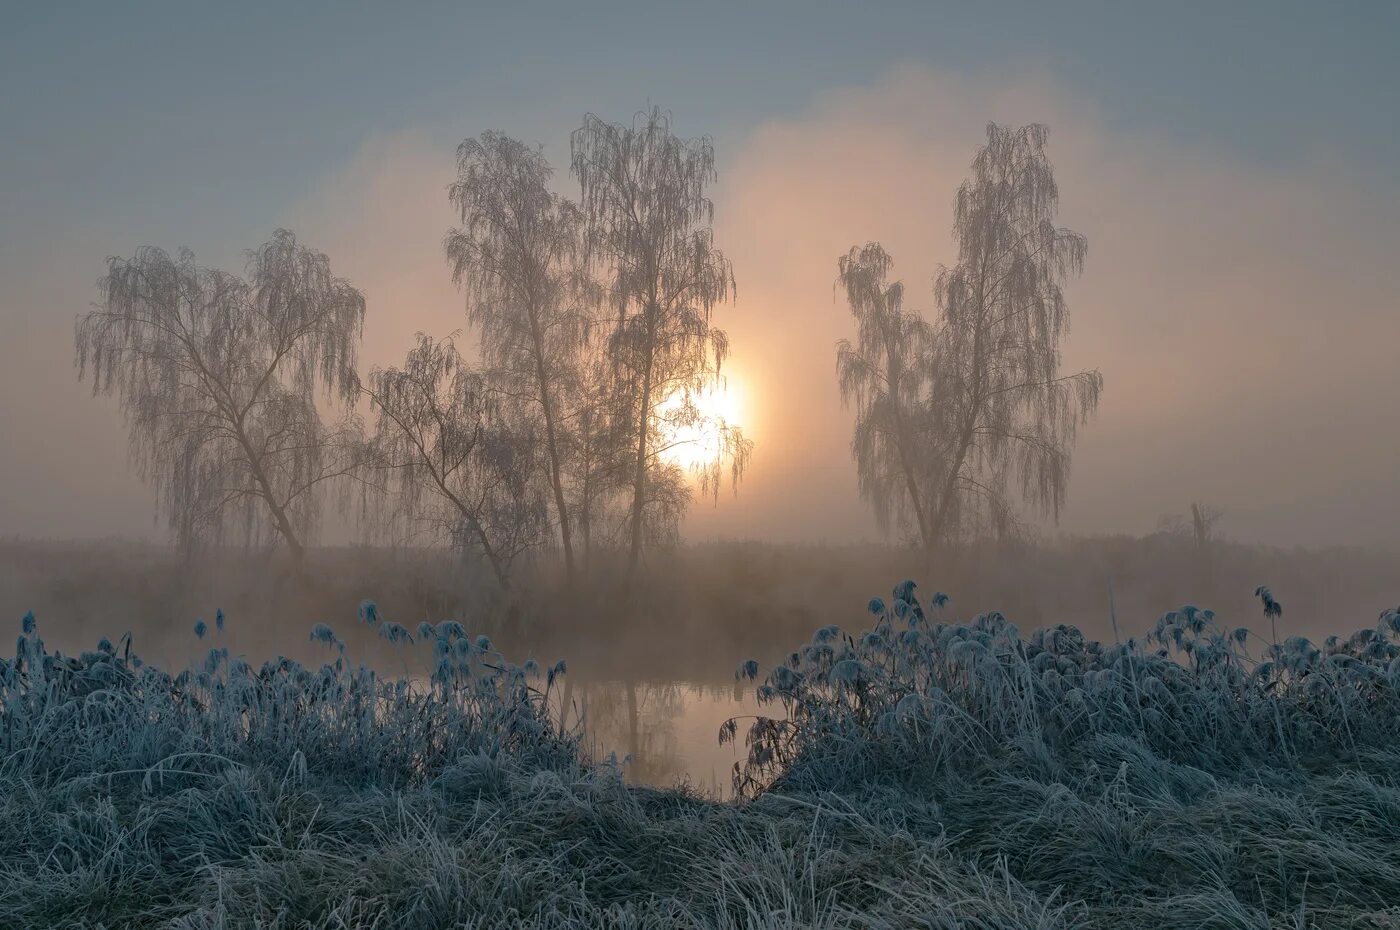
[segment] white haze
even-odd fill
[[[834,342],[851,330],[846,308],[834,298],[835,258],[855,244],[878,238],[893,255],[911,305],[931,309],[931,279],[938,262],[950,260],[951,201],[988,122],[1046,122],[1061,192],[1061,222],[1089,237],[1086,273],[1066,288],[1074,325],[1065,347],[1065,368],[1098,367],[1107,381],[1099,415],[1079,436],[1063,531],[1145,533],[1160,515],[1201,499],[1225,510],[1225,535],[1281,543],[1391,542],[1400,523],[1400,403],[1396,402],[1395,348],[1400,338],[1400,196],[1353,183],[1318,140],[1305,140],[1275,169],[1104,123],[1092,102],[1071,98],[1045,75],[980,80],[906,66],[871,84],[822,94],[799,114],[769,121],[741,139],[675,114],[678,133],[719,136],[716,239],[734,262],[739,298],[716,313],[733,340],[732,376],[742,381],[757,451],[737,496],[697,502],[685,526],[690,539],[848,540],[878,536],[857,491],[848,449],[851,416],[840,407],[834,373]],[[73,318],[93,300],[103,255],[130,252],[136,242],[75,231],[57,253],[4,257],[9,272],[0,283],[0,474],[0,534],[32,536],[159,536],[148,492],[126,465],[125,436],[113,401],[92,399],[71,368]],[[466,324],[442,255],[442,236],[453,220],[444,191],[453,171],[453,146],[440,140],[500,126],[478,125],[466,114],[452,124],[374,137],[265,228],[288,225],[364,291],[369,300],[363,365],[399,361],[417,329],[443,335]],[[571,192],[564,125],[547,145],[560,190]],[[200,259],[236,266],[232,250]],[[186,241],[161,235],[149,242],[173,249]]]

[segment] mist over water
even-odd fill
[[[828,624],[859,632],[869,598],[890,596],[885,578],[926,578],[920,589],[950,593],[945,619],[961,621],[997,609],[1026,629],[1070,623],[1096,639],[1142,638],[1163,614],[1187,604],[1214,609],[1228,623],[1273,636],[1253,590],[1266,582],[1287,608],[1275,625],[1279,637],[1298,635],[1319,641],[1400,603],[1393,547],[1276,548],[1219,542],[1205,559],[1185,535],[1165,533],[1144,539],[1103,537],[1007,547],[987,546],[951,554],[930,566],[910,549],[727,543],[688,546],[655,559],[648,567],[641,602],[625,609],[614,580],[564,598],[552,592],[558,573],[547,561],[526,574],[525,610],[512,621],[502,617],[485,568],[447,552],[326,548],[312,551],[307,577],[298,580],[275,558],[234,551],[187,561],[167,547],[117,542],[65,543],[10,542],[0,547],[0,600],[33,609],[45,624],[45,640],[70,655],[130,634],[134,648],[150,662],[177,668],[200,659],[210,645],[193,634],[194,624],[222,609],[229,620],[219,641],[256,664],[284,654],[314,667],[334,656],[307,638],[313,624],[324,623],[347,642],[347,656],[390,675],[424,676],[432,669],[426,646],[392,647],[363,626],[358,614],[362,600],[373,599],[384,616],[410,628],[456,618],[473,634],[487,634],[513,660],[569,661],[569,698],[557,689],[555,712],[570,724],[584,723],[587,750],[600,761],[615,753],[631,778],[654,784],[686,783],[723,797],[731,794],[731,767],[743,757],[743,745],[720,745],[716,737],[726,719],[757,714],[752,684],[735,680],[739,664],[750,657],[770,666]]]
[[[1362,544],[1391,542],[1399,516],[1389,464],[1399,459],[1386,353],[1397,337],[1395,249],[1400,246],[1396,187],[1349,175],[1304,146],[1292,160],[1260,166],[1236,153],[1115,126],[1094,102],[1043,76],[988,78],[905,65],[863,85],[819,92],[792,113],[763,121],[719,149],[715,238],[732,258],[740,292],[715,317],[732,338],[728,374],[745,395],[744,426],[757,443],[742,493],[690,509],[683,530],[689,539],[744,538],[835,542],[883,539],[857,492],[849,449],[851,414],[841,406],[833,371],[833,343],[851,333],[849,311],[834,292],[835,258],[855,243],[877,238],[889,248],[912,307],[929,313],[936,265],[949,262],[952,197],[988,120],[1048,122],[1064,222],[1090,239],[1085,274],[1066,286],[1075,324],[1064,344],[1064,367],[1101,369],[1107,386],[1096,421],[1079,436],[1061,528],[1078,533],[1149,533],[1160,517],[1201,499],[1227,510],[1226,536],[1275,545]],[[399,364],[417,331],[475,341],[442,255],[442,236],[455,220],[444,192],[453,175],[453,148],[472,120],[463,116],[445,130],[375,133],[288,204],[235,234],[176,229],[155,237],[117,224],[98,241],[19,244],[0,253],[0,313],[16,339],[4,339],[0,378],[7,397],[40,396],[45,402],[0,405],[4,433],[44,439],[1,450],[0,527],[13,534],[51,538],[162,535],[150,518],[152,495],[127,464],[126,434],[114,403],[92,400],[70,371],[73,318],[93,302],[104,259],[147,244],[195,249],[203,262],[237,271],[243,250],[283,224],[320,250],[368,297],[362,366]],[[555,187],[566,192],[569,118],[538,138],[556,167]],[[327,541],[349,542],[357,531],[331,518]],[[679,111],[679,132],[717,131]],[[611,115],[623,119],[636,105],[629,100]]]
[[[1400,344],[1400,7],[1242,4],[1226,10],[710,2],[673,7],[163,7],[144,1],[103,10],[24,9],[1,30],[0,160],[0,608],[19,635],[0,655],[0,927],[639,928],[1154,928],[1391,927],[1400,923],[1400,429],[1394,348]]]

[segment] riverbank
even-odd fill
[[[1064,626],[1025,636],[997,613],[944,624],[936,602],[903,589],[876,602],[864,633],[822,629],[778,666],[740,666],[772,719],[737,722],[731,733],[749,746],[742,802],[627,784],[616,767],[587,758],[579,730],[558,727],[557,698],[569,675],[563,665],[510,664],[491,641],[456,625],[399,626],[366,605],[359,624],[392,647],[427,651],[435,670],[424,688],[357,667],[335,628],[314,629],[322,667],[278,659],[256,669],[220,644],[222,617],[201,627],[202,660],[176,675],[139,663],[128,641],[107,642],[76,658],[56,655],[27,618],[15,658],[1,668],[4,753],[0,768],[0,925],[11,927],[774,927],[1159,928],[1390,927],[1400,920],[1400,618],[1392,611],[1351,637],[1265,646],[1195,607],[1170,613],[1143,639],[1104,645]]]

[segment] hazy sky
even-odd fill
[[[716,314],[731,336],[758,453],[738,499],[696,506],[687,534],[791,539],[873,537],[846,448],[851,420],[836,396],[833,343],[851,331],[846,309],[832,299],[836,255],[870,238],[886,243],[914,306],[931,307],[930,276],[949,253],[952,196],[989,120],[1049,122],[1065,223],[1089,236],[1087,272],[1067,289],[1074,321],[1065,364],[1102,369],[1107,384],[1099,418],[1081,433],[1063,529],[1146,532],[1160,514],[1201,498],[1227,510],[1227,534],[1283,542],[1395,541],[1400,520],[1400,55],[1400,4],[880,4],[587,4],[295,4],[0,4],[0,517],[0,535],[152,535],[150,495],[127,467],[125,435],[113,401],[92,399],[72,369],[72,320],[93,301],[104,258],[148,244],[192,247],[204,262],[239,268],[242,251],[287,224],[368,294],[365,365],[401,358],[416,329],[442,334],[465,325],[441,252],[455,144],[492,128],[544,144],[568,193],[567,136],[587,110],[620,122],[651,101],[672,109],[680,134],[710,133],[718,146],[717,239],[734,261],[740,298]]]

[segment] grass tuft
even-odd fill
[[[171,674],[106,641],[75,659],[46,648],[33,615],[24,617],[14,658],[0,661],[0,927],[669,927],[1224,928],[1397,926],[1400,911],[1400,613],[1387,610],[1376,625],[1317,644],[1297,636],[1250,651],[1250,636],[1192,605],[1167,613],[1143,639],[1105,645],[1064,624],[1024,634],[999,612],[944,623],[945,594],[921,602],[911,581],[868,603],[868,628],[853,635],[827,626],[766,674],[751,660],[738,669],[772,713],[743,723],[749,755],[736,772],[737,803],[625,783],[616,766],[585,759],[580,732],[559,729],[556,693],[565,665],[511,664],[489,641],[450,621],[407,630],[366,601],[360,618],[392,645],[431,653],[431,676],[416,681],[350,665],[331,627],[318,623],[309,639],[333,647],[334,662],[313,669],[283,657],[256,667],[216,645],[191,668]],[[740,721],[729,721],[720,738],[739,739]]]

